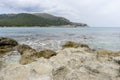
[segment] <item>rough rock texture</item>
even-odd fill
[[[3,54],[12,50],[14,49],[12,48],[18,45],[18,42],[12,39],[8,38],[0,37],[0,54]]]
[[[34,61],[36,61],[38,58],[43,57],[48,59],[53,56],[57,54],[57,53],[51,50],[45,50],[38,52],[36,52],[36,50],[27,45],[22,44],[24,45],[19,45],[18,47],[18,51],[21,55],[21,58],[19,62],[21,63],[19,64],[23,64],[23,65],[31,63]]]
[[[96,54],[105,56],[109,56],[113,54],[113,52],[108,50],[99,50],[95,51]]]
[[[5,66],[5,62],[1,60],[0,61],[0,70]]]
[[[21,55],[26,54],[25,51],[31,51],[30,55],[32,53],[36,53],[36,51],[34,49],[27,45],[23,44],[24,45],[19,45],[17,48],[18,51]]]
[[[84,48],[68,48],[61,50],[57,51],[58,54],[57,55],[50,58],[51,59],[40,58],[36,61],[30,64],[25,65],[15,64],[9,64],[4,68],[0,71],[0,80],[120,80],[120,64],[116,61],[119,61],[120,60],[120,56],[115,57],[113,56],[97,56],[97,54],[92,54],[85,51],[84,52]]]
[[[57,53],[51,50],[46,50],[48,49],[41,51],[38,53],[38,57],[40,54],[40,57],[43,57],[48,59],[52,57],[53,56],[57,55]]]
[[[120,56],[120,50],[119,52],[115,52],[114,56],[116,56],[114,57]]]
[[[19,45],[18,48],[17,48],[19,53],[21,54],[21,58],[19,62],[21,63],[19,64],[27,64],[32,62],[36,60],[37,56],[35,55],[37,54],[36,50],[31,48],[30,46],[26,45],[22,44],[24,45]]]
[[[69,47],[75,48],[82,47],[89,48],[89,46],[85,44],[82,44],[70,41],[67,41],[62,47],[64,48],[62,49],[67,48],[71,48]]]

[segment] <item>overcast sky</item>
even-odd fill
[[[65,17],[71,20],[71,21],[78,22],[86,23],[91,26],[96,27],[120,27],[120,0],[0,0],[0,14],[7,13],[14,13],[31,12],[42,12],[49,13],[51,14]]]

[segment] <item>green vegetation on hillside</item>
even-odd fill
[[[21,13],[19,14],[4,14],[0,15],[0,25],[1,27],[6,26],[57,26],[66,25],[70,25],[73,23],[68,20],[62,17],[58,17],[45,13],[37,13],[31,14],[25,13]]]

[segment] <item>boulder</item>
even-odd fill
[[[36,60],[37,56],[36,54],[37,54],[36,50],[27,45],[23,44],[24,45],[19,45],[17,49],[20,54],[21,54],[21,57],[19,63],[24,65],[32,62]]]
[[[2,37],[0,37],[0,54],[3,54],[12,50],[14,49],[12,48],[18,45],[18,42],[13,39]]]
[[[24,65],[27,64],[32,63],[32,62],[37,60],[38,58],[43,57],[48,59],[53,56],[57,54],[57,53],[51,50],[45,50],[38,52],[34,49],[27,45],[23,44],[24,45],[19,45],[17,49],[18,49],[18,51],[21,55],[21,57],[19,63]]]
[[[22,55],[19,61],[20,64],[24,65],[29,64],[35,61],[36,61],[37,57],[35,55],[31,55],[27,56],[26,55]]]
[[[22,55],[24,54],[29,55],[33,55],[31,54],[36,53],[36,50],[27,45],[23,44],[24,45],[19,45],[17,48],[18,52]],[[25,54],[28,52],[29,52],[29,54]]]
[[[13,47],[17,45],[18,45],[17,41],[16,41],[13,39],[2,37],[0,37],[0,45],[3,46],[7,46],[5,45],[9,46],[13,46]]]
[[[63,50],[65,48],[70,48],[70,47],[74,48],[83,47],[81,48],[85,47],[83,48],[89,48],[89,46],[85,44],[82,44],[70,41],[68,41],[63,45],[62,46]]]
[[[51,57],[56,55],[57,53],[51,50],[45,49],[47,50],[40,51],[38,54],[39,57],[43,57],[49,59]]]
[[[80,47],[88,48],[90,47],[86,44],[80,44]]]
[[[70,48],[68,47],[78,48],[80,45],[77,43],[71,41],[67,41],[63,46],[62,44],[62,48]]]

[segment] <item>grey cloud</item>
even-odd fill
[[[21,12],[45,12],[50,13],[56,15],[65,17],[73,21],[82,22],[84,22],[92,26],[115,26],[119,27],[120,25],[119,20],[120,22],[120,15],[119,17],[120,12],[119,10],[120,6],[120,2],[119,0],[115,1],[117,0],[0,0],[0,13],[4,13]]]

